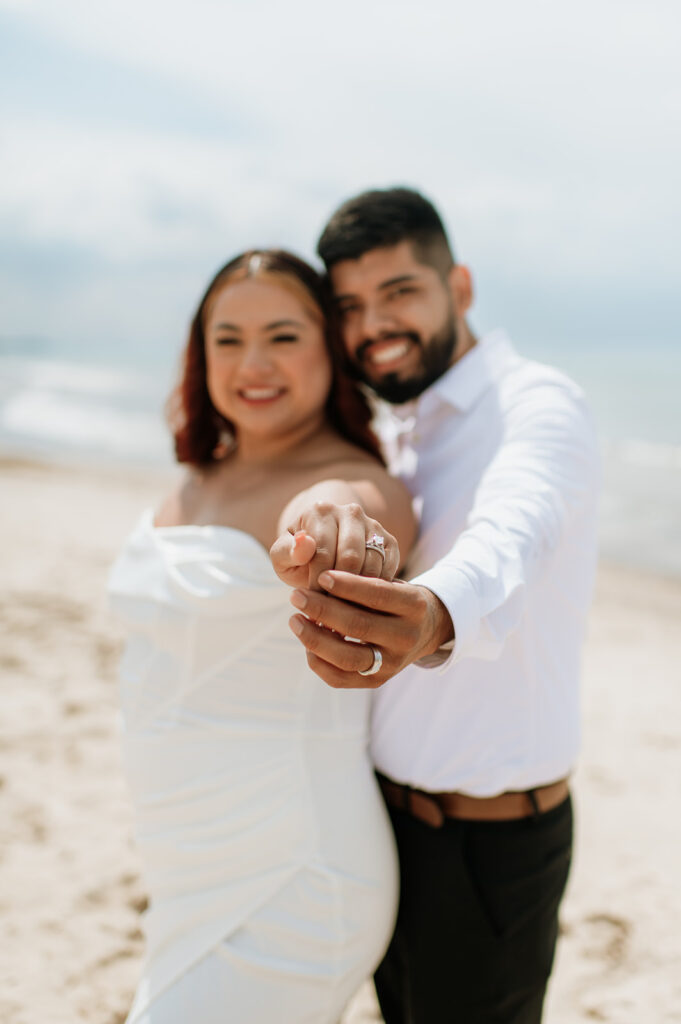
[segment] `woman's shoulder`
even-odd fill
[[[384,464],[374,455],[342,437],[336,435],[323,452],[307,482],[307,486],[327,481],[343,481],[349,484],[363,497],[380,494],[385,503],[403,511],[411,518],[412,512],[412,497],[403,481],[396,477],[391,476]]]
[[[348,481],[369,481],[392,496],[403,494],[408,495],[405,485],[398,479],[391,476],[383,463],[373,454],[334,432],[319,436],[316,443],[306,452],[306,486],[325,480],[334,479]]]
[[[288,528],[302,512],[320,503],[336,506],[359,505],[362,510],[396,538],[401,550],[407,552],[413,543],[416,527],[411,496],[402,481],[390,476],[384,465],[374,456],[342,438],[330,439],[321,458],[317,449],[315,465],[309,464],[307,471],[298,481],[299,486],[283,508],[279,521],[279,531]]]
[[[320,472],[328,476],[329,470],[338,467],[358,469],[363,468],[369,470],[375,467],[380,471],[386,472],[382,462],[373,454],[357,445],[334,431],[330,430],[320,433],[301,453],[301,466],[306,465],[309,471],[313,473]]]
[[[158,505],[154,514],[154,525],[161,528],[185,525],[194,521],[196,508],[203,480],[204,472],[189,467],[174,488]]]

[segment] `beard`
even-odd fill
[[[406,378],[400,378],[399,373],[388,373],[377,380],[366,371],[365,356],[374,341],[368,340],[358,346],[353,365],[355,375],[375,393],[378,397],[391,404],[400,404],[416,398],[445,373],[451,366],[457,342],[457,335],[454,317],[450,314],[442,328],[425,341],[417,332],[402,332],[398,334],[385,336],[387,341],[391,337],[408,339],[411,343],[419,348],[421,355],[421,366]]]

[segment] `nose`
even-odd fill
[[[261,379],[271,374],[273,367],[271,355],[268,346],[254,345],[249,345],[244,349],[240,363],[240,372],[248,379]]]
[[[364,338],[373,339],[380,337],[387,332],[394,329],[395,326],[393,322],[387,315],[384,306],[378,303],[367,303],[362,311],[361,324],[361,332]]]

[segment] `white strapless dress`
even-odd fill
[[[155,528],[148,512],[127,542],[109,577],[112,606],[130,631],[121,669],[124,758],[135,811],[137,841],[143,858],[150,903],[145,919],[147,961],[128,1021],[143,1024],[262,1024],[336,1024],[348,999],[381,958],[392,932],[397,899],[397,864],[390,828],[368,757],[369,691],[333,691],[308,669],[303,650],[288,628],[290,590],[276,578],[265,550],[250,534],[223,526]]]

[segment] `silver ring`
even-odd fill
[[[379,552],[384,562],[386,557],[385,546],[385,541],[383,536],[376,533],[374,533],[365,544],[365,549]]]
[[[365,676],[370,676],[377,673],[380,669],[382,665],[382,656],[381,652],[378,648],[371,645],[366,645],[369,646],[373,654],[373,661],[370,667],[365,671],[358,670],[358,674]]]

